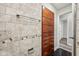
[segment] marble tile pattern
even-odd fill
[[[0,56],[40,56],[41,54],[41,17],[42,13],[41,15],[42,8],[41,4],[31,3],[22,3],[24,4],[20,3],[22,4],[18,3],[11,3],[13,4],[9,3],[1,3],[0,6]],[[30,54],[28,53],[31,52]]]

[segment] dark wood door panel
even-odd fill
[[[50,9],[44,8],[43,11],[43,17],[50,18],[52,19],[53,18],[55,17],[53,15],[55,14],[49,10]]]
[[[55,41],[53,39],[55,38],[52,36],[43,36],[43,40],[51,39],[48,41]]]
[[[49,40],[45,40],[43,44],[44,45],[48,45],[49,44]]]
[[[43,56],[48,56],[49,55],[49,51],[43,51]]]
[[[54,30],[53,26],[51,26],[43,25],[43,30],[48,30],[53,32]]]
[[[49,34],[45,35],[43,33],[43,37],[42,35],[43,39],[49,39],[47,38],[51,39],[54,39],[54,36]]]
[[[47,44],[46,45],[45,43],[44,48],[45,50],[51,46]]]
[[[51,54],[53,51],[54,53],[54,13],[49,10],[50,9],[44,8],[43,11],[42,24],[42,54],[43,56],[47,56]]]
[[[43,56],[48,56],[49,54],[49,52],[50,48],[48,47],[46,48],[44,48],[43,51]]]
[[[50,21],[53,19],[48,19],[44,17],[43,18],[43,24],[47,25],[51,25],[52,26],[54,22],[55,21]]]
[[[55,41],[53,39],[55,38],[52,36],[43,36],[43,40],[48,40],[49,38],[49,41]]]
[[[42,33],[47,33],[42,35],[43,37],[44,38],[49,36],[53,38],[55,37],[53,35],[55,34],[48,32],[44,32]]]

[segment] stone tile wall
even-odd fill
[[[18,4],[14,3],[10,4],[12,3],[2,3],[4,4],[0,4],[0,55],[4,55],[9,56],[7,55],[11,56],[9,55],[16,56],[25,56],[23,55],[28,56],[26,55],[32,56],[30,55],[40,56],[41,54],[41,15],[42,11],[41,13],[42,9],[41,4],[37,4],[33,3],[34,4],[30,3],[26,3],[22,4],[23,3],[16,3]]]

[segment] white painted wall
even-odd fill
[[[77,8],[76,15],[77,15],[75,19],[76,19],[76,56],[79,56],[79,3],[77,4]],[[75,8],[76,8],[75,4],[74,7]]]
[[[73,29],[74,25],[73,22],[72,13],[69,13],[67,16],[68,24],[67,37],[67,44],[71,46],[73,45],[73,40],[75,40],[69,37],[74,37],[74,31],[73,33],[74,27]]]
[[[67,13],[69,14],[65,14],[60,17],[61,27],[61,39],[62,37],[67,38],[67,44],[71,46],[72,46],[73,42],[73,41],[74,40],[69,37],[73,37],[73,24],[72,13]],[[64,37],[63,35],[64,33]]]
[[[64,8],[57,11],[57,19],[58,17],[57,22],[57,33],[58,37],[57,35],[58,44],[62,36],[62,26],[61,22],[59,18],[60,16],[70,12],[71,10],[72,12],[72,6],[71,5],[69,6]],[[58,47],[59,49],[59,44]]]
[[[67,38],[67,19],[66,15],[62,15],[61,17],[60,15],[60,19],[61,29],[61,37]]]
[[[63,22],[62,26],[63,24],[63,37],[66,38],[67,38],[67,21],[61,21]]]

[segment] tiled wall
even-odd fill
[[[18,55],[23,55],[21,56],[26,55],[31,55],[29,56],[33,55],[40,56],[41,54],[41,9],[42,11],[41,6],[41,4],[31,4],[33,3],[29,4],[31,3],[21,4],[17,3],[19,4],[11,4],[7,3],[9,4],[0,4],[0,55],[15,55],[13,56]]]

